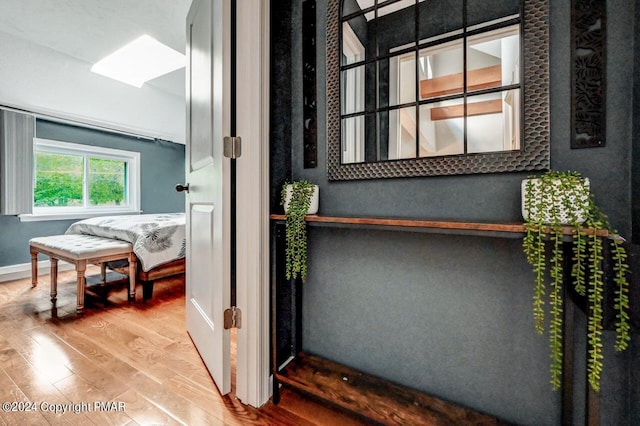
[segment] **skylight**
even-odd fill
[[[147,35],[144,35],[135,40],[97,62],[92,66],[91,71],[139,88],[147,81],[168,73],[185,66],[185,55],[178,52]]]

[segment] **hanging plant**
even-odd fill
[[[317,212],[317,201],[318,187],[305,180],[300,180],[283,186],[281,193],[281,205],[285,206],[286,228],[286,279],[295,279],[299,276],[304,282],[307,274],[307,239],[305,215]],[[314,206],[312,206],[312,198],[314,202]]]
[[[572,242],[571,274],[573,288],[579,295],[586,296],[588,301],[588,331],[589,353],[587,365],[588,380],[592,388],[598,392],[603,359],[602,348],[603,293],[603,246],[606,241],[611,247],[615,288],[616,331],[617,335],[615,347],[618,351],[626,350],[630,338],[628,284],[627,278],[628,268],[626,251],[622,244],[624,240],[611,227],[606,217],[597,207],[589,190],[589,181],[576,172],[560,172],[550,171],[540,176],[532,176],[522,183],[522,207],[526,230],[523,242],[523,249],[528,262],[532,265],[535,276],[534,281],[533,311],[535,328],[540,335],[544,332],[545,312],[544,305],[547,298],[547,273],[550,278],[548,299],[550,307],[549,333],[551,357],[551,383],[554,389],[560,388],[562,369],[563,287],[563,265],[564,259],[563,240],[568,234]],[[600,236],[603,230],[607,232],[607,239]]]

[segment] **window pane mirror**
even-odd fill
[[[548,65],[548,29],[547,0],[329,0],[327,14],[327,111],[329,180],[339,180],[520,171],[549,168]]]

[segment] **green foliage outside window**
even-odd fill
[[[34,191],[34,207],[54,207],[81,206],[83,202],[83,156],[78,156],[38,152],[36,155],[36,179]]]
[[[94,206],[117,205],[121,205],[124,199],[125,162],[118,160],[114,160],[95,158],[89,158],[89,197],[90,205]]]
[[[36,180],[34,190],[34,207],[71,207],[83,205],[84,157],[79,155],[70,155],[45,152],[36,152]],[[88,158],[88,199],[91,206],[123,205],[125,200],[125,187],[126,165],[125,161],[97,158]]]

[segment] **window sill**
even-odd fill
[[[141,214],[142,210],[112,211],[106,211],[81,212],[55,213],[46,213],[23,214],[18,216],[21,222],[51,221],[62,220],[84,219],[101,216],[128,215]]]

